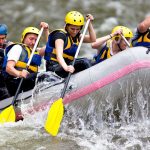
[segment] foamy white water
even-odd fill
[[[82,124],[79,129],[77,127],[73,128],[72,127],[68,128],[68,126],[64,121],[59,133],[57,137],[52,137],[43,129],[45,114],[46,116],[46,111],[44,112],[36,113],[31,116],[26,114],[26,118],[22,121],[14,123],[10,123],[0,126],[0,150],[17,150],[15,149],[23,150],[27,149],[30,150],[43,150],[51,148],[58,150],[61,149],[66,150],[66,149],[70,150],[71,149],[76,150],[74,149],[95,150],[116,150],[121,149],[119,150],[137,149],[146,150],[150,149],[149,139],[150,137],[150,121],[148,120],[143,121],[134,123],[124,126],[117,128],[102,126],[97,133],[93,130],[86,129],[86,125]],[[82,122],[82,120],[79,121]]]

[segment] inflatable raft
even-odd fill
[[[83,113],[88,113],[88,108],[93,106],[93,113],[104,114],[107,112],[114,112],[114,110],[119,110],[119,114],[132,113],[130,114],[135,115],[133,110],[136,110],[138,116],[142,116],[144,111],[148,118],[150,115],[150,101],[149,103],[150,95],[150,61],[150,53],[147,53],[148,49],[143,47],[138,47],[134,48],[130,48],[126,50],[119,53],[111,58],[104,61],[85,70],[78,73],[72,75],[65,95],[63,103],[65,104],[68,109],[73,107],[79,109],[79,113],[81,109]],[[56,77],[58,81],[48,85],[44,85],[44,83],[39,84],[36,88],[30,91],[23,93],[19,94],[18,98],[16,101],[16,109],[17,119],[19,119],[22,114],[20,109],[21,103],[26,104],[31,103],[32,98],[32,109],[28,106],[28,112],[36,111],[45,109],[50,106],[52,102],[58,99],[64,86],[64,80],[58,77]],[[0,101],[0,110],[2,110],[11,104],[13,98],[10,98]],[[131,111],[127,111],[128,108]],[[53,80],[49,81],[53,82]]]

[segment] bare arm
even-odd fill
[[[63,57],[63,49],[64,41],[61,39],[57,39],[55,42],[56,51],[57,59],[59,63],[64,69],[65,71],[67,67],[67,65]]]
[[[96,42],[94,42],[91,44],[92,48],[97,49],[101,47],[107,40],[111,39],[111,37],[112,36],[109,35],[99,38],[96,39]]]
[[[29,74],[27,70],[24,70],[20,71],[16,70],[14,66],[15,66],[16,62],[12,60],[11,60],[7,62],[6,71],[7,73],[15,77],[21,77],[26,78],[28,74]]]
[[[38,51],[40,56],[44,56],[45,52],[45,50],[46,46],[44,46],[40,48],[37,48],[37,52]]]
[[[41,22],[40,25],[41,29],[43,26],[44,30],[45,36],[46,41],[48,41],[49,31],[49,27],[48,23],[44,22]]]
[[[44,30],[44,31],[46,42],[48,41],[48,37],[50,33],[49,32],[49,25],[45,22],[41,22],[40,25],[41,29],[43,26]],[[45,50],[46,46],[42,46],[44,47],[37,48],[37,51],[39,51],[39,55],[44,56],[45,52]]]
[[[86,20],[90,19],[90,22],[88,27],[89,35],[85,35],[84,40],[82,40],[86,43],[91,43],[96,41],[96,34],[92,24],[92,22],[94,19],[94,17],[90,14],[88,14],[86,18]]]
[[[50,29],[45,29],[44,32],[45,32],[45,36],[46,42],[48,41],[48,37],[50,33],[49,30]]]
[[[68,66],[65,61],[63,57],[63,53],[64,41],[62,39],[58,39],[55,41],[56,53],[57,59],[60,65],[62,66],[65,71],[73,73],[75,69],[74,68],[74,67],[70,65]]]
[[[108,42],[106,41],[117,35],[122,34],[122,30],[118,29],[120,30],[118,30],[115,32],[100,38],[97,38],[95,43],[94,41],[91,45],[93,47],[91,48],[98,49],[106,42]]]
[[[11,60],[13,61],[8,61],[7,64],[6,68],[6,72],[13,76],[18,77],[19,77],[19,72],[21,71],[19,71],[14,68],[15,64],[15,61]]]
[[[145,19],[145,20],[138,24],[138,28],[137,26],[139,32],[142,33],[146,32],[147,30],[150,26],[150,16]]]

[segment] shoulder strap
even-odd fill
[[[68,41],[68,36],[69,36],[67,32],[63,29],[57,29],[53,31],[49,34],[52,35],[53,35],[57,32],[62,33],[64,34],[66,38],[64,42],[64,49],[67,45]]]

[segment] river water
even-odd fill
[[[43,127],[45,118],[47,111],[43,112],[38,112],[31,116],[27,114],[25,115],[25,119],[16,123],[10,123],[0,126],[0,150],[50,150],[114,150],[150,150],[150,120],[146,115],[138,120],[134,122],[122,125],[121,127],[111,126],[106,125],[104,122],[97,125],[93,128],[93,124],[98,120],[91,116],[90,121],[86,122],[76,116],[77,111],[74,110],[71,121],[75,122],[75,124],[69,124],[69,118],[65,117],[62,123],[61,129],[57,137],[52,137],[46,133]],[[90,1],[82,0],[35,0],[0,0],[0,23],[6,23],[9,28],[9,33],[8,38],[13,41],[20,41],[21,33],[24,28],[28,26],[34,26],[39,27],[40,21],[45,21],[49,23],[51,29],[60,28],[64,25],[64,19],[66,12],[73,10],[77,10],[81,12],[85,15],[91,13],[95,18],[93,24],[98,36],[102,36],[110,33],[112,28],[116,25],[124,25],[130,27],[134,32],[138,23],[143,20],[145,16],[150,15],[150,4],[149,0],[94,0]],[[96,50],[92,50],[90,45],[82,45],[80,56],[92,57]],[[40,43],[44,45],[44,40]],[[138,98],[142,100],[142,96]]]

